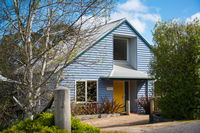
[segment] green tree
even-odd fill
[[[193,21],[188,23],[180,22],[160,22],[156,24],[153,34],[156,45],[153,49],[153,52],[155,56],[152,62],[151,67],[151,73],[155,80],[155,85],[154,87],[155,91],[155,95],[160,97],[158,101],[158,106],[161,110],[161,112],[164,117],[176,119],[200,119],[200,23],[197,19]]]
[[[19,108],[13,99],[13,96],[17,96],[16,85],[13,83],[8,82],[0,81],[0,126],[0,130],[1,130],[13,124],[14,121],[12,120],[22,118],[23,114],[22,112],[23,112],[21,108]],[[16,41],[17,42],[19,37],[18,36],[17,34],[13,35],[7,35],[2,38],[0,42],[0,74],[10,79],[16,80],[15,79],[17,78],[13,74],[16,69],[20,64],[16,61],[17,57],[19,61],[20,55],[20,51],[19,46],[16,45]]]

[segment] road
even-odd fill
[[[181,125],[177,125],[163,128],[157,129],[151,131],[143,132],[146,133],[200,133],[200,123],[199,121],[197,122],[183,122]]]

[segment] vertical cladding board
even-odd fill
[[[149,73],[150,63],[152,59],[153,55],[151,50],[145,43],[145,42],[138,37],[137,42],[137,69],[140,71],[144,72],[148,74]],[[140,98],[140,97],[145,96],[145,94],[146,84],[144,83],[143,85],[138,88],[138,92],[137,97]],[[148,81],[148,96],[152,96],[152,81]],[[138,113],[140,113],[144,112],[143,107],[142,109],[139,105],[138,108]]]
[[[140,71],[147,73],[149,73],[149,69],[151,60],[153,56],[151,50],[145,43],[145,42],[138,37],[137,42],[137,69]],[[139,89],[138,94],[138,98],[142,96],[145,96],[145,84]],[[151,81],[148,81],[148,87],[149,91],[147,92],[151,92],[152,86]]]
[[[128,36],[136,36],[135,32],[132,31],[129,26],[125,23],[124,23],[121,25],[111,33],[115,35]]]

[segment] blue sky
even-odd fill
[[[116,6],[114,11],[111,14],[111,20],[114,20],[125,17],[151,44],[152,42],[152,35],[151,31],[153,30],[154,25],[158,20],[167,21],[174,19],[188,22],[189,21],[197,17],[198,18],[200,19],[200,0],[119,0]]]

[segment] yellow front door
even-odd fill
[[[124,106],[124,81],[114,81],[114,100],[118,103],[116,104],[121,104],[119,105]],[[120,112],[124,112],[124,108],[122,108],[118,111]]]

